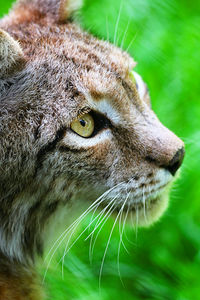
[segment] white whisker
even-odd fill
[[[128,52],[130,48],[132,45],[132,44],[135,40],[137,36],[137,32],[134,37],[133,37],[125,51]]]
[[[145,190],[143,186],[142,196],[143,210],[145,222],[147,223],[146,210],[146,199],[144,193]]]
[[[103,268],[103,267],[105,259],[109,244],[110,244],[111,237],[115,226],[118,219],[120,215],[121,211],[123,211],[125,204],[125,202],[124,202],[118,214],[117,215],[117,216],[112,227],[108,240],[105,250],[102,260],[102,261],[100,269],[99,278],[99,290],[100,288],[101,279]]]
[[[64,263],[64,259],[67,254],[74,245],[84,233],[99,216],[99,213],[86,227],[81,233],[70,246],[68,249],[68,246],[70,242],[71,238],[75,231],[77,226],[74,228],[69,237],[65,248],[64,253],[62,257],[59,261],[60,264],[61,260],[62,260],[62,267],[63,265]],[[104,198],[101,202],[105,201],[105,200]],[[62,268],[62,272],[63,271],[63,267]]]
[[[49,256],[56,244],[70,228],[74,226],[74,222],[75,223],[79,220],[86,216],[94,207],[95,205],[95,208],[97,204],[101,204],[98,202],[103,198],[107,196],[111,191],[120,185],[124,183],[125,182],[120,182],[120,183],[111,188],[103,193],[100,197],[93,202],[77,219],[64,231],[54,243],[53,245],[47,254],[45,258],[45,260],[46,260],[48,256]]]
[[[102,222],[106,216],[107,214],[103,217],[99,223],[97,221],[97,224],[96,224],[94,229],[93,230],[87,237],[85,240],[86,240],[92,235]],[[106,207],[102,210],[101,215],[102,215],[107,208],[108,207],[112,204],[111,208],[116,204],[112,202],[114,202],[114,200],[118,197],[116,196],[111,200],[113,201],[110,201]],[[107,213],[108,213],[110,209],[109,209]]]
[[[139,219],[138,216],[139,218],[138,213],[138,209],[137,205],[135,209],[136,217],[135,227],[136,231],[136,241],[137,241],[138,227],[138,223]]]
[[[119,222],[119,226],[120,240],[121,238],[120,242],[124,248],[127,253],[128,253],[128,251],[124,243],[122,238],[121,233],[122,232],[123,235],[124,227],[125,223],[123,221],[123,224],[122,231],[121,231],[121,227],[122,215],[123,211],[120,216]],[[127,192],[127,198],[126,196],[125,202],[127,202],[130,195],[130,191],[128,194]],[[126,213],[125,220],[127,218],[127,214]]]
[[[97,233],[94,241],[93,244],[91,252],[91,255],[93,255],[95,245],[98,237],[102,229],[107,221],[114,211],[115,209],[115,207],[112,207],[114,208],[110,211],[105,220],[101,226]]]
[[[124,33],[123,36],[120,46],[121,49],[123,49],[124,44],[125,40],[129,27],[130,23],[130,19],[128,22]]]
[[[47,257],[51,254],[50,258],[45,271],[43,278],[43,282],[45,281],[46,275],[48,271],[49,267],[55,253],[62,243],[66,238],[67,234],[74,228],[73,232],[74,234],[75,229],[88,214],[93,209],[102,202],[105,201],[105,197],[112,191],[117,187],[123,184],[125,182],[119,182],[121,183],[117,184],[105,192],[88,207],[84,213],[83,213],[64,231],[54,243],[53,245],[47,254],[45,258],[46,261],[47,259]]]
[[[98,214],[92,221],[91,223],[90,221],[90,224],[86,226],[86,227],[76,239],[71,245],[68,249],[68,246],[70,241],[73,234],[76,229],[77,225],[74,229],[70,235],[68,239],[67,245],[66,245],[63,256],[62,255],[62,259],[59,262],[62,260],[63,264],[64,262],[64,258],[66,255],[70,250],[73,246],[79,239],[88,228],[99,216]],[[104,193],[104,197],[99,203],[95,204],[98,205],[104,201],[105,201],[105,195],[108,195],[111,191],[112,190],[113,190],[120,185],[121,185],[125,182],[120,182],[120,183],[111,188],[109,191]],[[101,195],[101,197],[99,199],[103,197]]]
[[[77,227],[81,222],[88,214],[91,210],[95,208],[98,204],[97,202],[96,205],[92,205],[78,218],[63,232],[53,245],[45,258],[45,260],[47,259],[48,255],[52,254],[51,255],[48,263],[44,274],[43,281],[44,283],[45,278],[51,262],[55,253],[62,243],[66,238],[68,234],[71,230],[75,231]],[[101,202],[105,200],[103,199],[102,199]],[[54,246],[56,248],[53,250]],[[52,250],[54,252],[51,254]]]
[[[118,15],[115,27],[114,38],[114,45],[116,45],[116,41],[118,30],[119,23],[121,15],[122,5],[122,1],[121,1]]]
[[[110,38],[109,32],[108,21],[108,16],[106,16],[106,27],[107,39],[108,43]]]
[[[118,249],[117,260],[118,272],[120,279],[121,282],[124,287],[124,284],[121,276],[120,267],[120,262],[119,264],[120,258],[120,253],[121,245],[123,242],[123,234],[125,226],[125,223],[128,215],[129,209],[129,207],[128,207],[124,220],[122,228],[122,231],[119,230],[120,235],[120,239]],[[124,205],[125,206],[130,194],[130,191],[126,198]],[[123,211],[122,209],[120,217],[120,220],[123,212]],[[126,250],[126,247],[125,248]]]
[[[111,205],[109,204],[112,204],[108,211],[107,212],[101,220],[100,221],[101,215],[100,217],[96,224],[94,229],[93,230],[87,237],[85,240],[86,240],[90,237],[91,237],[90,242],[89,252],[90,264],[92,261],[93,248],[92,245],[93,237],[94,233],[101,224],[106,218],[107,221],[106,217],[111,215],[110,212],[113,208],[115,206],[115,202],[114,201],[116,197],[108,204],[110,205],[107,205],[103,212]],[[105,224],[104,222],[103,226]]]

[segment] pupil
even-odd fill
[[[84,128],[86,124],[86,123],[82,118],[80,121],[80,123]]]

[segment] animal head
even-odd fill
[[[115,213],[130,212],[140,225],[149,225],[159,218],[167,206],[169,187],[182,161],[184,153],[184,143],[174,134],[160,123],[154,112],[151,110],[148,89],[140,76],[134,72],[135,62],[127,53],[106,41],[101,41],[85,32],[76,24],[71,21],[71,13],[80,6],[80,1],[38,0],[22,0],[17,2],[8,16],[0,21],[0,54],[1,58],[0,79],[0,132],[1,136],[0,157],[0,189],[1,197],[0,201],[1,211],[0,221],[2,246],[4,252],[10,251],[10,256],[19,257],[15,249],[20,249],[20,254],[28,249],[41,251],[40,231],[44,230],[45,225],[61,205],[71,215],[71,208],[77,204],[81,207],[86,201]],[[146,210],[146,218],[144,214],[144,206]]]

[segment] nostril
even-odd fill
[[[185,152],[184,147],[180,149],[176,152],[176,153],[173,158],[165,168],[174,176],[177,170],[178,170],[182,163],[184,156]]]

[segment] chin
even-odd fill
[[[168,207],[169,199],[169,188],[171,187],[167,187],[163,192],[156,195],[152,198],[146,200],[145,206],[143,203],[139,205],[133,207],[129,213],[127,219],[127,223],[140,227],[148,227],[158,221],[162,216]]]
[[[121,205],[118,205],[112,215],[113,219],[121,219],[120,215],[123,215],[123,219],[130,225],[136,227],[148,227],[158,221],[167,209],[169,201],[169,191],[172,183],[168,183],[165,187],[157,191],[146,196],[145,198],[143,197],[136,199],[134,195],[130,196],[129,200],[125,206],[123,207],[124,198],[121,199]]]

